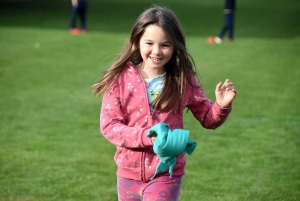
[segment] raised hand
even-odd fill
[[[236,91],[234,86],[232,82],[228,79],[226,79],[223,85],[222,82],[219,82],[216,87],[215,91],[216,99],[217,104],[222,108],[227,108],[230,106],[236,95]]]

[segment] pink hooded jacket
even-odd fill
[[[210,129],[214,129],[221,125],[226,119],[232,108],[226,109],[221,109],[217,103],[213,104],[210,100],[206,98],[201,88],[195,88],[192,94],[192,88],[188,83],[184,95],[184,99],[180,109],[180,113],[176,112],[169,113],[168,111],[160,110],[155,110],[151,113],[148,101],[146,87],[143,79],[133,63],[129,62],[124,70],[119,77],[117,82],[113,86],[103,97],[100,118],[100,126],[101,132],[106,139],[116,146],[117,149],[115,154],[114,159],[118,167],[117,176],[145,182],[148,182],[155,172],[156,167],[159,163],[159,159],[153,151],[153,145],[150,138],[146,136],[151,127],[160,122],[166,122],[172,130],[176,128],[183,128],[183,122],[182,113],[186,107],[190,109],[196,119],[200,122],[203,127]],[[177,157],[176,164],[173,169],[173,176],[181,176],[185,174],[184,169],[186,162],[184,153]],[[170,175],[166,172],[161,175]]]

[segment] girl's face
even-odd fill
[[[149,25],[149,26],[145,28],[145,31],[141,38],[139,43],[140,53],[142,57],[143,61],[143,70],[146,71],[153,73],[161,74],[165,72],[164,67],[166,63],[170,60],[174,51],[174,47],[167,35],[159,26],[155,25]]]

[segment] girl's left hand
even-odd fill
[[[227,108],[230,106],[236,95],[236,91],[232,82],[228,79],[227,78],[222,86],[222,82],[219,82],[216,87],[215,91],[216,99],[217,104],[222,108]]]

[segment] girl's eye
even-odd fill
[[[165,47],[169,47],[171,45],[165,44],[161,46]]]
[[[152,45],[152,43],[145,43],[148,45]]]

